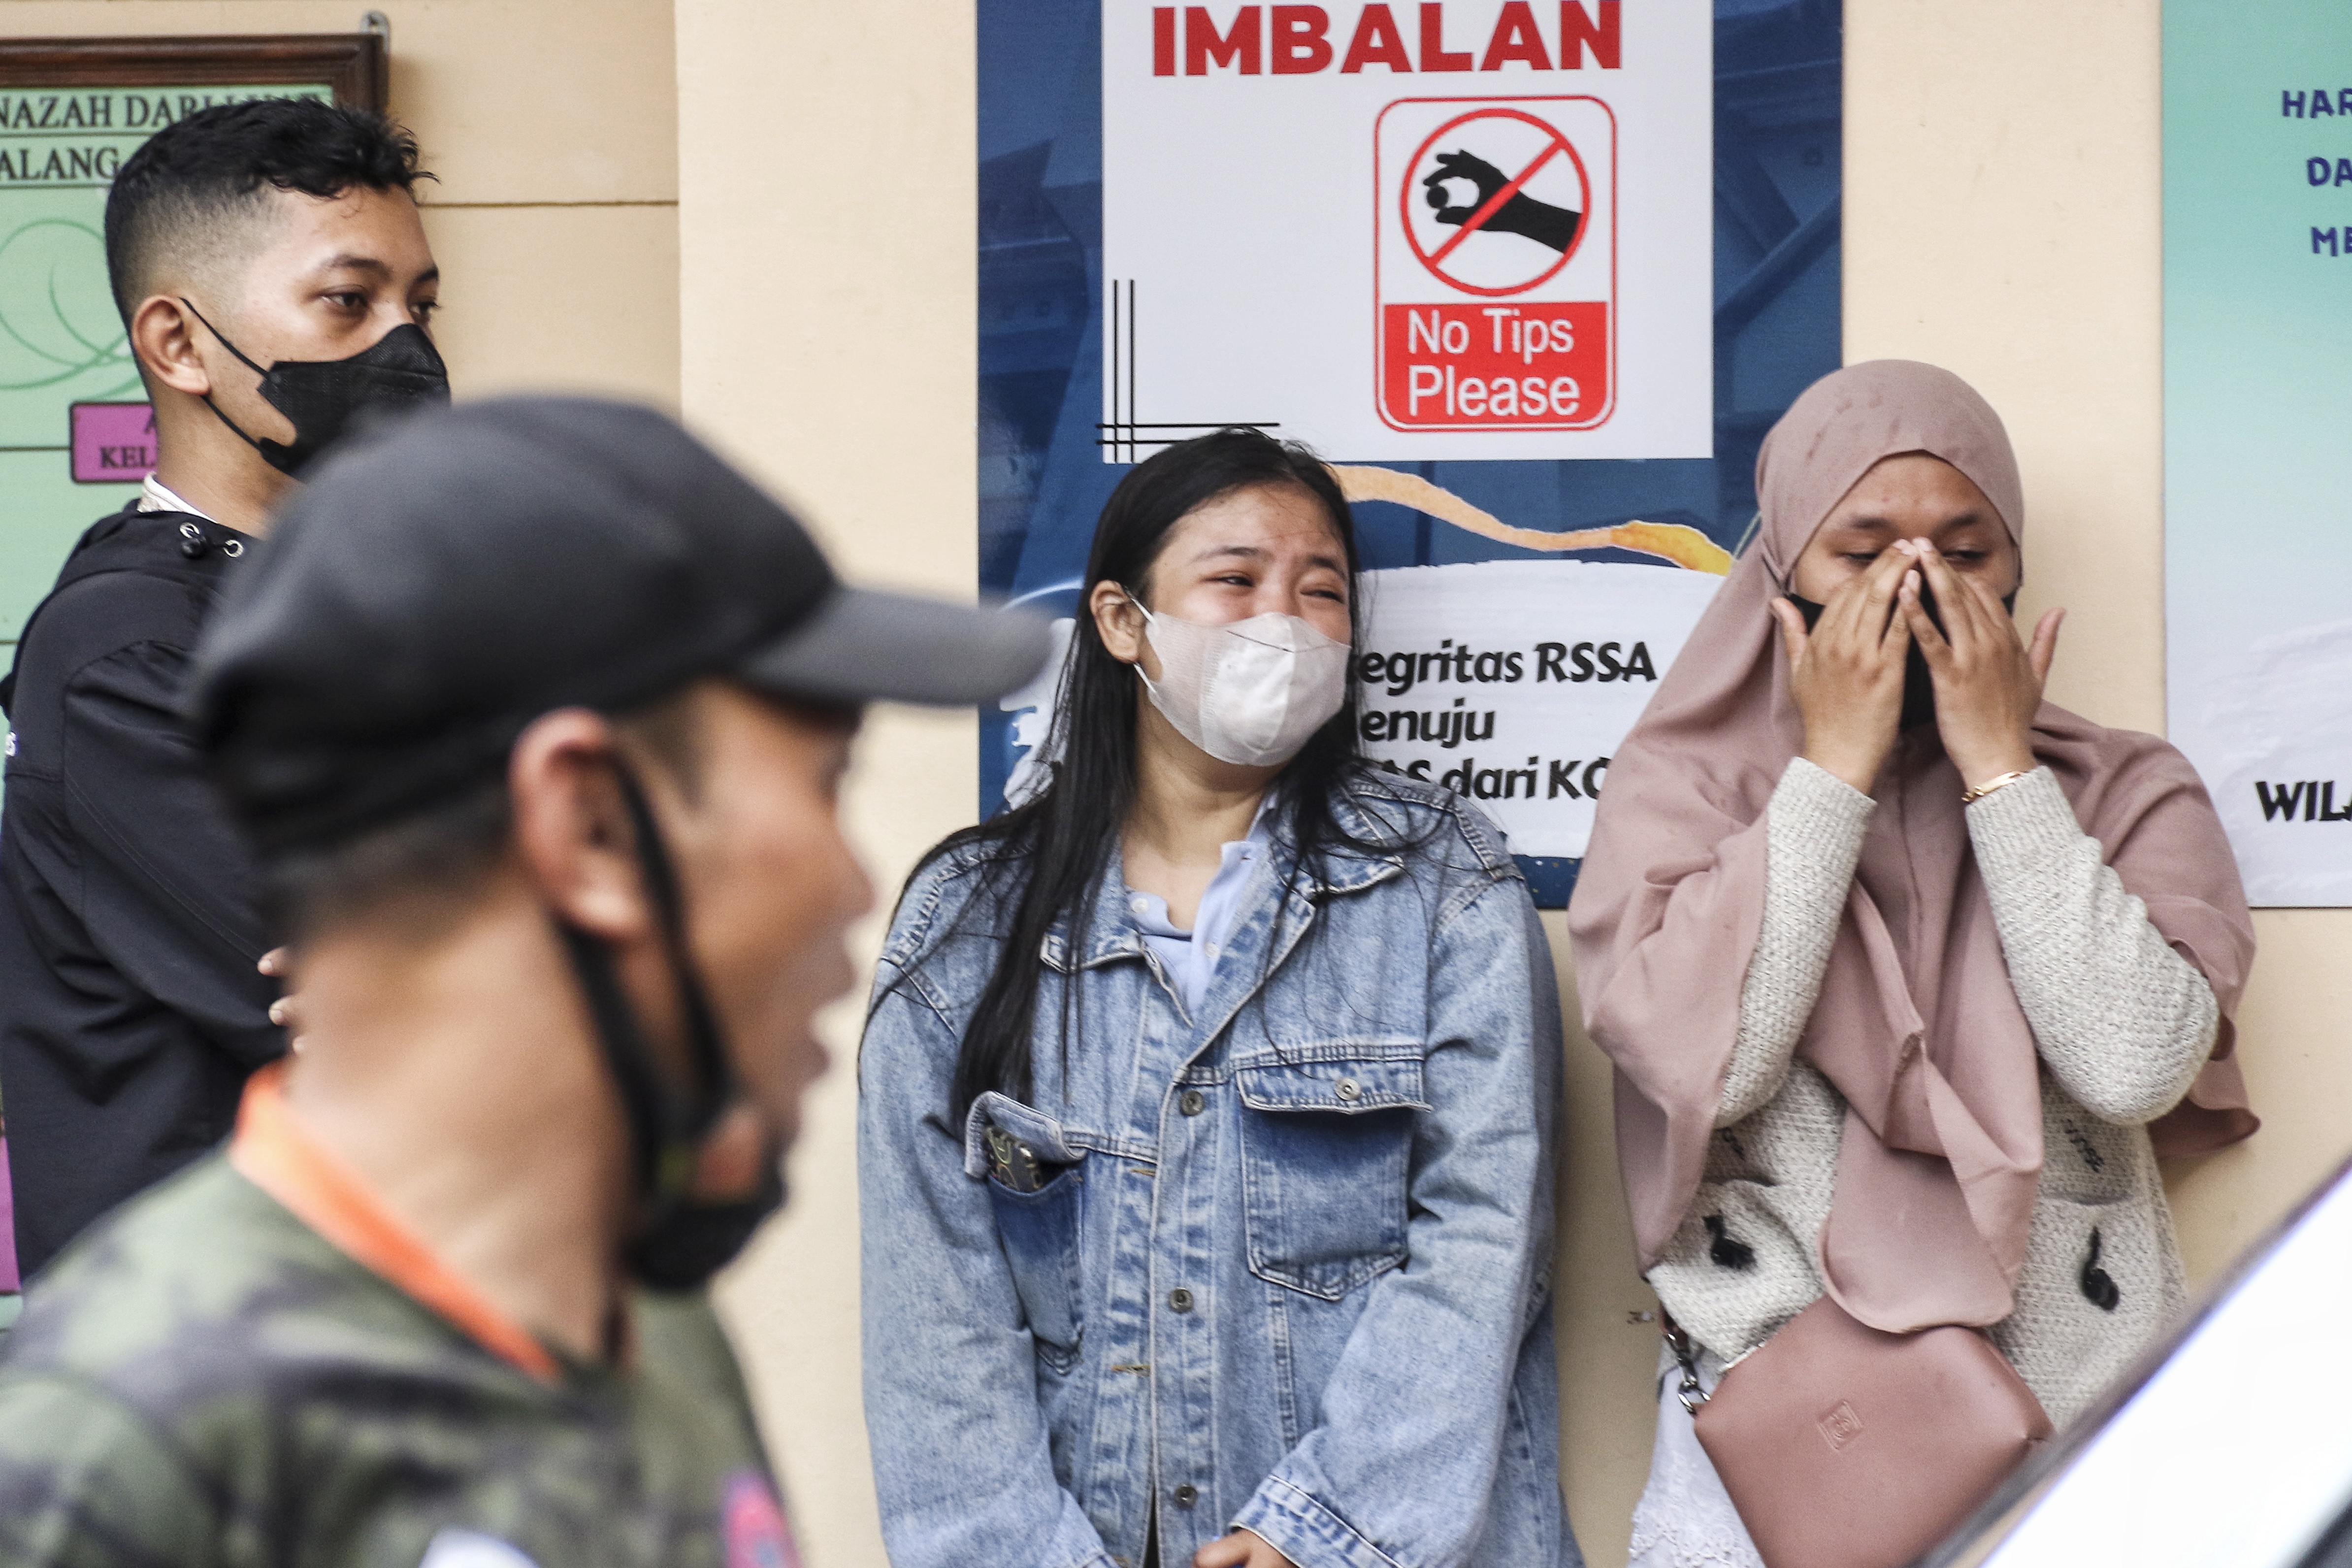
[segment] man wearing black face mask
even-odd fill
[[[781,1200],[777,1163],[797,1131],[802,1090],[826,1065],[813,1018],[853,980],[845,936],[873,894],[837,824],[836,788],[866,700],[968,704],[1013,689],[1043,664],[1048,638],[1034,620],[844,586],[795,520],[659,415],[605,402],[530,398],[431,416],[330,458],[208,632],[197,657],[191,710],[220,787],[252,838],[299,957],[304,1051],[253,1077],[230,1149],[126,1205],[62,1258],[27,1308],[0,1366],[0,1562],[26,1568],[208,1563],[499,1568],[796,1568],[797,1559],[731,1358],[695,1291]]]
[[[0,1091],[5,1099],[20,1265],[31,1274],[99,1215],[221,1141],[247,1074],[285,1049],[270,1014],[275,985],[255,969],[267,945],[249,861],[202,777],[177,716],[188,659],[215,597],[242,570],[308,461],[363,414],[446,400],[446,378],[425,331],[439,281],[410,190],[422,175],[413,139],[380,115],[284,99],[205,109],[160,132],[123,163],[109,196],[106,224],[110,279],[152,409],[159,463],[136,502],[88,531],[26,629],[0,697],[11,719],[0,855]]]

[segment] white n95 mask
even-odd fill
[[[1223,625],[1206,625],[1153,614],[1139,604],[1150,645],[1159,657],[1162,675],[1156,684],[1139,668],[1151,702],[1181,734],[1212,756],[1238,765],[1268,766],[1288,762],[1344,704],[1350,645],[1326,637],[1300,617],[1273,612]]]

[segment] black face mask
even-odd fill
[[[562,921],[556,922],[583,992],[629,1126],[641,1219],[625,1244],[624,1260],[630,1275],[653,1289],[667,1291],[694,1290],[738,1255],[756,1230],[784,1201],[784,1187],[773,1152],[762,1153],[762,1178],[751,1193],[714,1200],[697,1197],[690,1191],[702,1144],[740,1095],[732,1064],[699,974],[686,944],[684,911],[677,879],[643,791],[626,767],[615,769],[629,812],[645,882],[655,909],[682,1005],[695,1088],[683,1097],[658,1064],[615,971],[611,952],[601,940]]]
[[[296,432],[291,445],[250,436],[226,415],[207,394],[205,401],[225,425],[256,448],[271,467],[294,478],[343,433],[361,412],[413,410],[447,404],[450,395],[446,366],[428,336],[415,323],[404,323],[356,355],[332,362],[278,361],[266,370],[247,356],[184,299],[183,302],[229,352],[260,376],[258,389],[264,399],[287,417]]]
[[[1936,710],[1932,674],[1922,651],[1916,640],[1909,645],[1906,660],[1905,690],[1898,728],[1907,731],[1934,721]],[[1789,592],[1785,595],[1801,613],[1809,634],[1815,626],[1827,606]],[[1939,633],[1946,630],[1932,593],[1924,581],[1920,585],[1920,603]],[[2001,600],[2004,609],[2013,611],[2017,591],[2013,590]]]
[[[785,1189],[778,1166],[772,1161],[763,1166],[764,1179],[751,1194],[733,1200],[714,1202],[683,1198],[657,1208],[648,1224],[626,1246],[623,1259],[630,1274],[654,1291],[681,1292],[698,1289],[742,1251],[761,1226],[784,1204]]]

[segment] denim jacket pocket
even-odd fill
[[[1077,1358],[1083,1332],[1080,1305],[1083,1296],[1080,1242],[1083,1215],[1084,1152],[1067,1143],[1058,1121],[992,1090],[981,1096],[967,1121],[967,1173],[984,1183],[1014,1286],[1040,1359],[1056,1373],[1066,1372]],[[985,1174],[984,1132],[993,1123],[1026,1142],[1043,1161],[1066,1166],[1035,1193],[1018,1193]]]
[[[1234,1076],[1242,1105],[1245,1239],[1249,1268],[1262,1279],[1334,1301],[1406,1260],[1407,1189],[1415,1111],[1424,1110],[1421,1060],[1365,1058],[1276,1063],[1238,1068]]]
[[[1077,1357],[1082,1337],[1079,1306],[1082,1292],[1079,1244],[1083,1164],[1066,1169],[1035,1194],[1020,1194],[985,1177],[997,1226],[1039,1357],[1056,1372],[1066,1372]]]

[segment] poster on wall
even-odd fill
[[[0,667],[5,667],[26,617],[47,591],[74,541],[98,518],[128,503],[154,461],[152,417],[108,282],[102,226],[107,191],[121,163],[157,131],[205,106],[263,97],[311,96],[377,108],[383,103],[383,41],[364,34],[267,37],[0,39]]]
[[[982,589],[1071,617],[1097,510],[1129,467],[1175,442],[1235,424],[1307,444],[1333,464],[1353,505],[1366,574],[1357,663],[1362,749],[1377,763],[1472,795],[1503,829],[1544,905],[1566,902],[1612,751],[1643,708],[1752,528],[1757,444],[1799,391],[1840,363],[1838,225],[1842,47],[1837,0],[1440,0],[1413,4],[1163,5],[1142,0],[982,0],[980,9],[980,365]],[[1054,695],[1051,674],[1004,700],[982,726],[982,813],[1035,782]]]
[[[2352,393],[2344,377],[2352,358],[2352,9],[2338,0],[2274,0],[2253,14],[2218,0],[2167,0],[2164,15],[2164,291],[2168,733],[2199,768],[2231,837],[2252,901],[2258,906],[2352,906]]]

